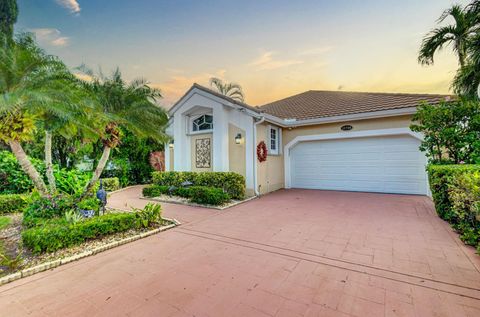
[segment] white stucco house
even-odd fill
[[[425,171],[426,159],[419,147],[422,136],[408,129],[419,102],[437,103],[449,97],[443,95],[346,92],[338,91],[309,91],[261,106],[252,106],[239,102],[195,83],[169,110],[170,122],[167,132],[174,139],[166,153],[166,169],[177,171],[232,171],[242,174],[246,180],[247,194],[252,195],[264,194],[281,188],[298,188],[426,195],[429,193],[427,176]],[[260,162],[257,153],[257,147],[262,140],[266,145],[268,154],[265,161]]]

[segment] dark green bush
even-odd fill
[[[480,171],[476,171],[472,173],[464,173],[455,178],[449,186],[449,196],[452,203],[452,209],[457,221],[455,227],[461,235],[460,238],[467,244],[475,246],[479,245],[480,241]]]
[[[168,192],[169,186],[151,185],[144,187],[142,191],[144,197],[157,197],[161,195],[162,194],[168,194]]]
[[[8,194],[4,195],[0,195],[0,215],[3,214],[8,213],[23,212],[23,211],[28,204],[28,195],[22,194]]]
[[[24,173],[13,154],[8,151],[0,151],[0,192],[7,194],[25,193],[30,192],[33,188],[33,184],[29,177]],[[57,190],[70,195],[80,193],[84,188],[91,176],[91,172],[85,172],[74,169],[59,169],[56,164],[54,167],[54,173],[56,181]],[[33,158],[29,158],[41,175],[45,175],[45,167],[43,161]]]
[[[189,187],[179,187],[174,189],[171,194],[177,196],[188,198],[193,202],[200,204],[215,205],[222,205],[230,200],[230,196],[220,188],[201,186],[193,186]],[[170,186],[155,185],[146,186],[143,190],[143,197],[156,197],[162,194],[170,194]]]
[[[458,176],[465,173],[472,173],[475,171],[480,171],[480,165],[430,165],[428,168],[429,181],[432,195],[438,215],[443,219],[454,223],[456,217],[452,209],[452,203],[449,194],[449,187]]]
[[[198,186],[193,186],[187,189],[189,190],[191,197],[191,201],[199,204],[216,205],[222,205],[230,200],[230,196],[221,189],[212,187]]]
[[[460,234],[460,238],[467,244],[475,246],[480,249],[480,165],[430,165],[428,169],[430,183],[433,199],[435,203],[436,209],[440,217],[448,221]]]
[[[0,192],[3,194],[8,194],[27,193],[33,189],[33,184],[29,177],[24,173],[17,161],[15,157],[11,152],[7,151],[0,151]],[[45,168],[43,163],[41,160],[35,159],[30,158],[33,164],[42,175],[44,175]]]
[[[78,209],[89,210],[93,210],[96,212],[98,212],[100,207],[100,200],[95,197],[89,197],[84,199],[76,205]]]
[[[140,210],[136,212],[107,214],[72,224],[63,219],[58,219],[48,222],[43,225],[24,230],[22,233],[22,240],[24,245],[35,253],[50,252],[82,243],[90,239],[100,238],[110,234],[151,226],[161,221],[160,206],[150,205],[145,206],[145,210]]]
[[[65,169],[57,169],[57,165],[55,167],[54,173],[56,182],[57,190],[60,192],[70,195],[78,194],[82,193],[86,185],[89,181],[91,177],[91,172],[85,172],[74,169],[69,170]]]
[[[232,172],[153,172],[153,183],[157,185],[172,186],[180,187],[183,182],[188,181],[192,183],[196,186],[200,186],[213,187],[222,189],[234,199],[243,199],[245,196],[245,179],[242,175]]]
[[[31,201],[25,209],[24,211],[23,222],[24,226],[29,227],[35,226],[39,223],[44,223],[44,221],[53,218],[62,217],[67,211],[72,209],[73,205],[73,200],[71,196],[65,195],[58,195],[53,197],[40,197],[32,198]]]
[[[102,178],[103,186],[106,191],[114,191],[120,189],[120,182],[118,178],[116,177],[112,177],[110,178]]]

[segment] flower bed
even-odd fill
[[[57,197],[53,200],[46,198],[34,200],[27,208],[24,214],[17,213],[9,215],[12,221],[7,227],[0,231],[0,277],[6,274],[18,271],[49,260],[73,255],[77,252],[90,252],[89,248],[110,244],[113,238],[117,240],[130,237],[134,238],[141,234],[154,231],[172,225],[172,222],[161,217],[161,207],[157,204],[149,204],[143,209],[134,209],[129,212],[110,211],[106,214],[86,219],[65,206],[70,206],[67,198]]]

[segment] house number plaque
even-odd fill
[[[353,126],[349,125],[343,125],[341,128],[342,131],[349,131],[353,129]]]

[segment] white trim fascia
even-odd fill
[[[353,131],[334,133],[330,133],[314,135],[304,135],[296,137],[284,146],[284,154],[285,188],[291,188],[291,176],[290,163],[291,159],[290,155],[290,151],[292,147],[301,142],[310,141],[329,140],[338,139],[355,138],[377,136],[407,135],[409,135],[419,140],[423,140],[423,135],[420,133],[414,132],[407,128],[393,128],[391,129],[379,129],[360,131]]]
[[[240,111],[244,112],[249,115],[257,119],[261,119],[263,115],[240,105],[235,104],[224,99],[211,94],[207,92],[196,87],[193,87],[190,92],[178,101],[173,107],[169,109],[168,113],[169,113],[170,117],[173,117],[173,114],[186,102],[195,94],[198,94],[204,97],[212,100],[221,104]],[[279,117],[278,120],[282,120]]]
[[[284,120],[272,115],[268,114],[264,114],[266,121],[277,124],[282,127],[295,127],[300,126],[320,124],[340,122],[347,121],[354,121],[359,120],[380,118],[387,117],[403,115],[408,115],[416,113],[418,107],[409,107],[406,108],[387,110],[368,112],[336,116],[320,118],[303,120],[289,121]]]
[[[198,94],[204,97],[229,107],[235,108],[234,104],[226,100],[213,95],[200,89],[196,87],[193,87],[190,92],[178,101],[169,111],[169,113],[171,116],[186,102],[195,94]]]

